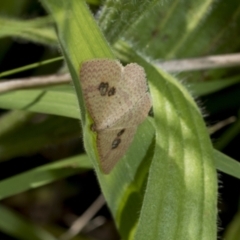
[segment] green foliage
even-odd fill
[[[19,19],[13,20],[15,19],[0,18],[0,25],[4,27],[1,28],[0,34],[0,38],[9,37],[9,36],[14,37],[18,37],[24,39],[25,39],[38,43],[50,45],[55,45],[57,44],[57,40],[56,35],[53,28],[49,28],[49,24],[53,23],[52,19],[48,17],[44,18],[42,18],[31,20],[19,21]]]
[[[34,169],[28,171],[21,174],[16,175],[0,182],[0,199],[2,199],[27,190],[39,187],[62,178],[75,174],[80,171],[81,168],[85,169],[89,169],[92,167],[86,155],[78,155],[78,156],[67,158],[69,159],[59,161],[55,163],[46,164],[45,166],[38,167]]]
[[[231,47],[227,42],[230,37],[234,37],[240,22],[239,12],[240,2],[232,0],[232,5],[223,1],[203,0],[172,1],[143,0],[119,1],[107,0],[98,14],[98,26],[84,0],[76,1],[41,0],[41,2],[51,16],[38,19],[19,21],[15,19],[0,18],[4,28],[0,29],[0,37],[11,36],[54,47],[58,42],[72,78],[74,87],[67,85],[10,92],[0,95],[0,107],[6,109],[20,109],[0,118],[0,147],[1,160],[6,160],[14,156],[19,156],[36,152],[45,145],[81,134],[76,119],[81,119],[84,144],[88,157],[84,155],[78,156],[42,166],[4,180],[0,181],[0,197],[4,198],[57,180],[75,174],[79,171],[94,166],[101,188],[123,239],[149,240],[164,239],[216,239],[217,227],[217,183],[216,168],[240,179],[240,167],[237,162],[213,149],[202,115],[188,91],[171,75],[156,67],[151,59],[163,59],[192,57],[233,51],[239,47],[239,41],[234,40]],[[148,117],[139,128],[132,144],[126,154],[110,175],[103,175],[98,166],[95,135],[89,128],[92,121],[85,108],[79,81],[79,70],[84,61],[94,58],[117,58],[126,62],[136,62],[145,68],[153,104],[153,117]],[[181,74],[181,78],[185,78],[191,83],[190,88],[198,96],[218,91],[239,82],[239,73],[228,74],[231,70],[221,69],[217,71],[207,71],[206,74],[212,78],[210,82],[197,82],[196,78],[203,80],[199,73]],[[62,117],[50,116],[46,122],[34,125],[29,128],[27,124],[34,112],[58,115]],[[27,235],[14,234],[13,229],[6,228],[4,222],[0,221],[1,230],[20,239],[30,239]],[[38,231],[29,223],[25,226],[31,229],[32,239],[38,239]],[[11,213],[3,209],[4,215],[14,217]],[[57,129],[52,135],[46,134],[53,128]],[[30,150],[26,147],[31,141],[34,147]],[[227,144],[230,137],[224,137],[223,142]],[[54,31],[53,21],[57,30],[57,38]],[[25,139],[21,141],[22,134],[25,134]],[[239,126],[233,132],[239,132]],[[233,28],[228,27],[235,22]],[[87,157],[92,163],[87,162]]]

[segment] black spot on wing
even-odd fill
[[[116,89],[117,88],[113,87],[108,91],[108,96],[111,96],[115,95],[116,91]]]
[[[99,91],[101,96],[105,96],[107,94],[109,86],[108,82],[103,83],[105,82],[101,82],[98,88]]]
[[[117,133],[117,136],[120,137],[125,131],[125,129],[123,129]]]
[[[111,148],[114,149],[116,149],[119,145],[121,143],[121,139],[117,137],[118,138],[116,138],[113,140]]]

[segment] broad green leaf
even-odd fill
[[[159,239],[160,235],[162,239],[189,239],[216,239],[216,201],[217,197],[216,188],[216,171],[213,162],[213,149],[200,112],[187,92],[175,79],[163,72],[157,70],[141,58],[133,53],[132,60],[139,63],[145,68],[150,84],[150,90],[153,97],[154,113],[154,122],[149,119],[144,122],[139,128],[133,143],[126,155],[110,175],[102,175],[97,165],[97,160],[93,161],[101,187],[123,238],[128,239]],[[82,61],[92,58],[112,58],[111,52],[86,8],[83,1],[57,2],[51,0],[43,2],[52,13],[58,27],[59,39],[73,79],[80,103],[84,133],[85,146],[90,159],[96,159],[96,136],[89,131],[91,120],[85,113],[78,78],[79,66]],[[156,130],[156,144],[153,136]],[[68,18],[65,14],[70,14],[73,18]],[[150,165],[150,171],[148,177],[148,169]]]
[[[77,105],[77,99],[73,91],[63,91],[59,90],[59,91],[54,90],[42,89],[36,89],[32,90],[21,90],[5,93],[0,96],[0,107],[7,109],[16,109],[28,111],[38,112],[52,114],[69,117],[76,118],[80,118],[79,111]]]
[[[36,188],[50,183],[69,176],[74,175],[81,172],[87,169],[91,169],[92,167],[88,158],[86,155],[79,155],[61,160],[57,162],[46,164],[42,166],[38,167],[14,176],[0,181],[0,199],[2,199],[22,192],[28,190]]]
[[[139,222],[134,236],[136,240],[143,239],[216,239],[217,193],[217,179],[215,166],[213,165],[214,158],[212,145],[201,114],[197,106],[187,91],[179,83],[176,79],[159,69],[156,69],[131,50],[127,45],[123,44],[117,46],[120,52],[126,52],[132,60],[139,63],[145,68],[149,82],[150,91],[153,99],[153,108],[156,132],[156,140],[153,158],[151,164],[147,181]],[[148,229],[154,229],[149,232]]]
[[[115,218],[122,234],[128,234],[132,227],[137,221],[136,209],[131,211],[131,206],[135,205],[135,199],[131,199],[132,194],[136,193],[137,200],[141,195],[139,192],[139,188],[144,192],[144,179],[148,169],[145,165],[149,165],[151,160],[154,129],[149,120],[145,121],[139,128],[133,143],[126,155],[110,175],[103,175],[99,170],[96,159],[97,157],[95,137],[94,133],[89,132],[90,120],[85,114],[79,83],[78,74],[81,61],[93,58],[112,58],[112,54],[94,22],[83,1],[72,1],[71,3],[50,1],[44,1],[53,14],[57,24],[59,33],[59,38],[74,81],[76,90],[79,96],[83,123],[85,147],[89,156],[93,161],[100,183],[103,192],[110,208]],[[65,14],[70,14],[72,18],[65,17]],[[138,173],[138,167],[142,170]],[[81,39],[81,45],[78,44]],[[144,143],[142,140],[144,137]]]
[[[13,19],[0,17],[0,26],[1,24],[0,33],[0,38],[9,37],[16,37],[20,38],[37,43],[45,44],[50,45],[55,45],[57,44],[57,40],[56,35],[52,26],[50,25],[53,23],[52,19],[48,17],[38,18],[31,20],[27,20]]]
[[[240,44],[237,38],[237,33],[240,26],[240,5],[239,1],[233,0],[227,2],[223,0],[218,1],[210,0],[187,0],[183,2],[170,0],[171,1],[158,1],[162,3],[152,7],[151,11],[147,15],[147,20],[144,18],[140,19],[134,27],[134,30],[130,29],[126,33],[121,35],[122,39],[126,39],[131,40],[132,46],[153,59],[160,59],[183,58],[208,55],[214,53],[227,53],[235,51],[239,48]],[[114,12],[114,9],[109,8],[108,12]],[[120,11],[115,14],[122,15],[124,14]],[[111,23],[113,32],[114,26],[114,22]],[[119,21],[123,23],[123,18]]]
[[[117,31],[114,25],[116,21],[118,24],[126,22],[130,27],[125,33],[120,35],[121,40],[127,41],[138,52],[154,60],[171,59],[179,59],[228,53],[232,53],[238,51],[240,44],[237,34],[240,27],[240,2],[236,0],[231,0],[227,2],[223,0],[218,1],[212,0],[196,0],[176,1],[170,0],[168,1],[159,1],[160,4],[156,4],[149,12],[132,26],[123,17],[115,21],[110,18],[111,31]],[[179,79],[192,82],[226,78],[226,76],[232,76],[232,70],[228,68],[222,68],[215,70],[201,71],[181,73],[178,75]],[[112,12],[121,17],[123,13],[109,7],[108,11]]]
[[[112,53],[83,1],[65,1],[41,0],[53,15],[57,26],[61,46],[72,76],[80,105],[86,150],[94,164],[103,191],[121,234],[124,239],[216,239],[216,180],[215,167],[212,162],[214,158],[218,169],[239,177],[239,165],[234,161],[224,161],[228,158],[213,150],[200,113],[189,95],[181,85],[173,78],[160,70],[155,68],[120,42],[120,37],[131,44],[132,48],[152,58],[188,57],[205,54],[232,51],[239,48],[239,42],[236,33],[239,26],[240,6],[238,1],[232,0],[228,3],[224,1],[202,0],[181,2],[177,1],[106,1],[99,18],[100,25],[110,43],[115,43],[115,50],[120,52],[121,59],[141,64],[146,70],[153,101],[154,119],[148,118],[139,128],[133,143],[126,155],[109,176],[104,176],[98,169],[95,135],[88,130],[92,121],[86,112],[80,89],[78,76],[81,63],[87,59],[96,58],[114,58]],[[4,108],[23,109],[72,117],[80,119],[76,98],[73,92],[50,88],[27,91],[18,91],[0,96],[0,107],[2,103]],[[224,88],[229,84],[234,84],[235,80],[230,79],[228,83],[218,82],[204,83],[204,86],[197,85],[199,94],[204,94]],[[211,76],[220,76],[227,71],[223,70],[214,72]],[[37,36],[33,30],[33,38]]]
[[[55,20],[57,24],[58,30],[58,34],[63,53],[73,79],[75,88],[78,98],[79,103],[82,113],[82,120],[85,125],[85,115],[83,99],[80,88],[79,77],[79,73],[80,67],[82,62],[92,58],[113,58],[112,53],[107,44],[104,40],[100,31],[97,27],[92,28],[92,25],[95,24],[90,12],[86,5],[85,1],[81,0],[77,3],[76,1],[58,2],[52,0],[48,2],[42,0],[43,3],[49,11],[51,11]],[[69,20],[69,14],[71,12],[72,16],[71,16],[74,21]]]
[[[132,32],[137,30],[134,27],[135,24],[140,21],[146,21],[146,17],[147,17],[150,10],[156,8],[157,4],[159,7],[163,1],[155,0],[147,0],[149,1],[141,0],[136,1],[134,0],[120,0],[122,1],[107,0],[104,5],[100,12],[98,22],[108,41],[112,44],[121,38],[128,30]],[[142,34],[138,31],[139,36]]]

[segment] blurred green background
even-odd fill
[[[142,29],[141,35],[136,31],[128,32],[123,36],[131,41],[134,47],[144,55],[155,61],[196,57],[221,54],[237,53],[240,49],[240,1],[232,0],[228,2],[222,0],[212,3],[202,18],[195,18],[189,21],[188,27],[194,29],[190,34],[179,18],[188,20],[185,15],[186,9],[189,9],[187,17],[191,18],[198,6],[191,0],[180,2],[177,8],[172,1],[165,2],[161,8],[155,10],[149,19],[139,23],[138,28]],[[84,152],[81,136],[81,130],[79,121],[75,119],[51,115],[14,110],[3,108],[0,111],[0,179],[4,180],[15,175],[54,161],[79,154]],[[1,205],[13,210],[26,220],[39,226],[43,226],[51,232],[62,232],[68,225],[70,219],[82,214],[99,195],[100,191],[95,175],[88,165],[85,170],[76,169],[65,173],[67,175],[57,177],[65,179],[56,181],[48,185],[14,195],[1,201]],[[0,73],[23,66],[61,56],[60,49],[54,31],[54,25],[51,19],[44,18],[47,14],[38,0],[3,0],[0,4]],[[215,130],[211,135],[214,146],[227,155],[237,160],[240,158],[239,146],[240,140],[240,124],[239,117],[240,95],[240,63],[237,67],[185,72],[172,73],[193,93],[204,115],[205,121],[209,127],[221,123],[220,129]],[[240,230],[239,211],[240,189],[239,180],[223,173],[219,173],[219,235],[220,239],[233,224],[233,220],[238,222],[236,229]],[[91,239],[96,236],[100,239],[118,239],[118,235],[106,205],[97,214],[94,219],[100,222],[94,229],[94,221],[85,229],[83,238],[75,239]],[[3,77],[5,79],[22,78],[55,73],[66,68],[62,60]],[[0,239],[26,239],[26,237],[9,229],[0,221]],[[215,90],[211,93],[198,95],[197,92],[207,92],[208,87],[207,83],[212,82],[216,89],[221,82],[227,82],[233,78],[238,80],[232,84],[219,90]],[[17,19],[25,20],[28,24],[31,20],[41,17],[38,24],[40,33],[30,30]],[[110,43],[116,44],[114,28],[110,24],[106,28],[102,27],[103,32]],[[99,1],[90,1],[90,8],[95,15],[99,10]],[[21,23],[23,31],[18,32],[13,28]],[[0,216],[10,216],[0,208]],[[169,21],[168,15],[171,10],[175,12]],[[99,26],[104,26],[100,17]],[[12,25],[6,20],[13,21]],[[15,226],[12,221],[9,225]]]

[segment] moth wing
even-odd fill
[[[131,108],[130,108],[128,112],[123,115],[114,125],[113,128],[115,127],[120,128],[124,126],[127,128],[127,127],[131,127],[135,126],[136,127],[144,121],[148,115],[149,112],[151,108],[151,101],[149,93],[145,93],[143,97]]]
[[[94,122],[94,128],[97,133],[97,146],[100,158],[100,164],[104,173],[109,173],[122,156],[125,154],[133,139],[139,124],[146,118],[151,107],[151,102],[149,93],[147,91],[147,87],[145,73],[143,68],[136,64],[128,64],[125,68],[117,60],[101,59],[95,59],[83,63],[80,70],[80,81],[86,105],[89,112]]]
[[[131,100],[133,104],[139,102],[140,99],[145,95],[148,90],[147,84],[146,81],[146,77],[144,69],[142,67],[135,63],[130,63],[124,67],[123,74],[124,90],[126,90],[129,96],[132,100]]]
[[[137,103],[146,94],[147,90],[146,80],[144,70],[142,67],[136,64],[129,64],[124,68],[117,60],[99,59],[97,60],[91,60],[83,63],[80,70],[80,81],[88,110],[94,122],[96,130],[101,130],[112,127],[120,119]]]
[[[123,157],[131,144],[134,138],[138,125],[143,122],[148,115],[151,105],[150,97],[147,92],[134,107],[129,111],[113,126],[109,129],[104,130],[97,132],[97,146],[99,154],[100,160],[100,165],[104,173],[109,173],[120,159]]]
[[[123,100],[124,96],[122,97],[118,88],[119,82],[121,81],[123,73],[123,68],[121,64],[115,60],[103,59],[95,59],[83,63],[80,70],[80,81],[86,105],[89,112],[94,121],[95,127],[97,130],[103,129],[110,125],[119,119],[122,115],[127,107],[127,103]]]
[[[137,127],[131,127],[133,128],[128,128],[124,129],[124,133],[119,137],[117,137],[117,134],[123,129],[110,129],[102,131],[100,131],[97,135],[97,146],[99,154],[100,162],[100,166],[102,170],[105,174],[108,174],[114,167],[120,159],[124,156],[132,141],[136,132]]]

